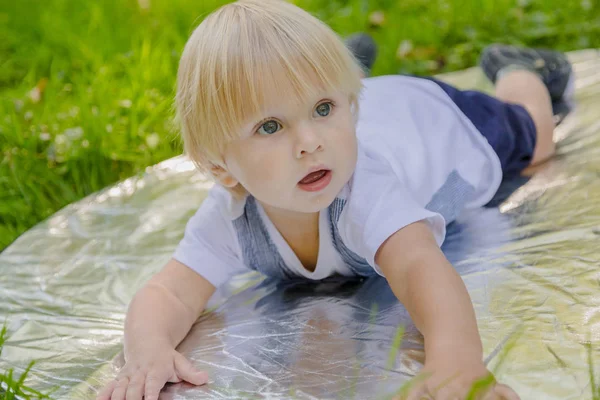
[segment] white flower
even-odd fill
[[[20,112],[22,110],[24,103],[22,100],[18,99],[14,100],[15,111]]]
[[[400,44],[397,50],[396,54],[397,58],[401,59],[405,57],[410,53],[412,52],[413,48],[413,44],[411,40],[403,40]]]
[[[33,103],[38,103],[41,99],[41,90],[36,85],[28,94],[28,96]]]
[[[74,140],[81,138],[82,135],[83,137],[83,130],[80,126],[72,128],[66,130],[65,133],[65,134],[69,139]]]
[[[382,26],[385,22],[385,14],[381,11],[378,10],[371,13],[368,17],[369,22],[371,25],[378,26]]]
[[[159,135],[155,132],[154,132],[147,136],[146,137],[146,143],[150,149],[152,149],[156,148],[159,143],[160,139]]]

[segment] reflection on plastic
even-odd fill
[[[577,76],[577,107],[555,131],[562,140],[557,157],[539,169],[531,179],[506,182],[492,206],[466,214],[450,227],[444,250],[464,279],[474,302],[489,367],[525,399],[591,399],[588,356],[600,370],[600,178],[600,54],[594,50],[571,54]],[[43,391],[57,386],[56,399],[93,399],[96,388],[114,377],[119,365],[123,322],[127,304],[137,289],[168,260],[183,231],[185,223],[202,201],[210,184],[183,158],[175,158],[149,169],[145,175],[127,180],[68,207],[24,235],[0,255],[0,315],[8,320],[11,335],[0,360],[0,368],[14,367],[19,374],[31,359],[38,360],[32,372],[31,386]],[[211,384],[198,388],[183,384],[169,385],[160,399],[378,399],[392,392],[418,372],[424,359],[422,338],[381,277],[362,281],[331,280],[319,283],[295,282],[280,284],[251,273],[238,277],[219,291],[211,301],[213,312],[205,314],[179,348],[199,367],[210,371]],[[446,79],[460,87],[490,88],[477,69],[447,75]],[[390,347],[400,325],[407,329],[399,351],[395,354]]]

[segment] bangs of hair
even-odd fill
[[[241,136],[243,124],[264,116],[265,108],[270,105],[291,102],[306,104],[321,93],[336,91],[346,93],[356,109],[361,86],[359,65],[339,37],[326,25],[300,8],[281,0],[242,0],[223,7],[205,19],[193,33],[184,50],[179,68],[176,104],[186,153],[201,167],[208,161],[220,160],[225,144]]]

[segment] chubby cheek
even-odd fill
[[[345,156],[344,158],[345,164],[353,173],[357,159],[357,141],[355,136],[347,137],[344,143],[344,152]]]
[[[277,191],[277,184],[283,179],[285,179],[286,163],[282,158],[282,153],[278,151],[270,151],[264,148],[256,148],[256,146],[246,145],[231,154],[228,158],[228,167],[230,171],[239,182],[252,194],[259,199],[264,191]]]
[[[348,166],[351,166],[355,164],[357,156],[357,146],[356,129],[353,122],[346,119],[339,125],[332,136],[333,141],[330,141],[330,145],[335,149],[335,154],[339,157],[338,161]]]

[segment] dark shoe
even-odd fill
[[[547,88],[553,103],[571,95],[569,84],[572,79],[572,68],[570,63],[564,54],[556,51],[537,49],[523,48],[505,45],[490,45],[483,50],[480,60],[480,65],[485,74],[492,82],[496,83],[497,74],[502,69],[509,66],[516,66],[529,70],[538,74]]]
[[[364,71],[366,76],[368,76],[377,56],[377,46],[372,37],[364,33],[357,33],[348,37],[345,41],[346,45],[360,63]]]
[[[559,125],[564,119],[574,108],[574,104],[573,100],[565,97],[558,100],[552,102],[552,107],[555,125]]]

